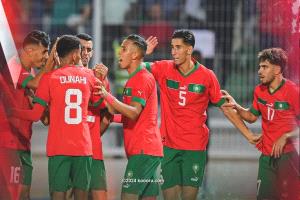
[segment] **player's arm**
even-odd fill
[[[36,103],[33,108],[32,110],[28,110],[13,108],[11,113],[12,115],[13,116],[23,120],[33,121],[37,121],[40,120],[45,109],[45,107],[40,104]]]
[[[221,90],[223,94],[223,98],[224,98],[228,101],[222,106],[225,107],[230,107],[234,108],[241,117],[241,118],[249,123],[253,123],[258,119],[259,113],[254,109],[249,108],[245,108],[238,104],[230,94],[225,90]]]
[[[230,107],[226,107],[222,106],[220,108],[228,120],[236,127],[249,142],[249,143],[254,144],[258,143],[260,141],[261,135],[256,135],[252,133],[252,132],[246,125],[239,114],[238,114],[236,110]]]
[[[124,116],[130,119],[135,121],[139,116],[142,111],[143,107],[143,106],[140,102],[132,101],[131,101],[130,105],[128,105],[118,100],[113,96],[109,93],[107,92],[103,86],[96,86],[94,87],[99,88],[101,89],[99,93],[106,101],[112,108]]]
[[[272,156],[276,157],[274,158],[279,158],[283,152],[283,150],[287,142],[292,139],[299,138],[299,127],[297,127],[297,128],[293,130],[282,135],[273,145],[271,155]]]

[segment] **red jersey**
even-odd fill
[[[293,130],[300,124],[299,121],[300,111],[299,104],[300,106],[299,97],[299,89],[294,83],[284,78],[281,84],[273,93],[270,93],[268,87],[261,84],[256,87],[254,93],[254,97],[252,106],[250,110],[253,114],[257,116],[262,115],[262,148],[261,150],[264,155],[270,155],[272,151],[273,144],[284,134]],[[289,140],[284,148],[284,152],[296,151],[293,145],[293,141]]]
[[[101,125],[100,113],[101,109],[105,108],[106,106],[105,101],[104,103],[103,98],[100,99],[100,100],[93,104],[90,104],[88,108],[88,116],[87,120],[89,125],[89,128],[91,136],[92,144],[93,155],[93,159],[102,160],[103,160],[102,142],[101,137],[100,129]],[[110,92],[110,88],[109,83],[107,79],[104,80],[104,85],[106,86],[106,90],[109,92]]]
[[[185,75],[180,72],[172,60],[155,61],[150,67],[149,63],[146,63],[147,67],[152,73],[158,82],[160,88],[161,110],[161,132],[164,141],[164,145],[171,148],[182,150],[205,150],[208,142],[209,135],[209,131],[205,123],[207,117],[206,112],[209,101],[210,101],[217,106],[221,106],[225,101],[221,96],[220,87],[217,78],[213,72],[196,62],[192,71]]]
[[[18,58],[14,57],[9,61],[8,65],[13,68],[17,69],[21,69],[19,74],[17,80],[16,88],[14,92],[14,98],[17,99],[17,103],[16,107],[20,109],[31,109],[30,99],[29,101],[28,94],[31,92],[29,88],[26,87],[27,83],[32,79],[33,79],[33,71],[31,72],[25,70],[22,66]],[[30,150],[31,148],[31,142],[30,142],[32,134],[32,121],[24,120],[16,118],[10,118],[10,121],[18,128],[14,128],[13,131],[15,132],[14,136],[16,137],[16,149],[21,150]]]
[[[36,96],[34,101],[44,106],[46,106],[49,102],[50,112],[50,122],[47,143],[47,155],[50,156],[60,155],[73,156],[83,156],[92,155],[92,145],[87,119],[87,113],[89,100],[96,80],[93,74],[87,68],[72,66],[65,66],[44,75],[36,92]]]
[[[124,136],[125,150],[128,157],[132,155],[143,154],[155,156],[163,156],[163,152],[161,138],[158,127],[157,122],[157,114],[158,109],[157,96],[157,90],[155,80],[151,74],[147,70],[140,66],[130,75],[128,80],[125,86],[123,94],[123,102],[129,105],[133,101],[140,103],[144,107],[140,115],[136,121],[133,121],[123,115],[122,119],[124,132]]]

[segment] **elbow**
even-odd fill
[[[141,114],[137,112],[133,112],[130,116],[128,116],[129,119],[133,121],[137,121],[138,117],[139,119],[139,114]]]

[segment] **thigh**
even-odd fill
[[[182,186],[189,186],[193,187],[198,188],[201,186],[203,179],[205,170],[206,162],[206,151],[185,151],[182,157],[183,161],[182,166],[183,182]]]
[[[84,191],[88,191],[90,187],[91,175],[91,170],[92,160],[91,156],[73,156],[72,159],[71,171],[71,175],[72,185],[74,189],[79,189]]]
[[[163,177],[163,183],[161,187],[163,191],[164,190],[171,188],[172,188],[177,185],[182,185],[182,181],[181,158],[181,150],[172,149],[167,147],[164,147],[164,156],[162,160],[161,169],[162,179]]]
[[[274,159],[269,156],[267,156],[261,155],[259,161],[259,166],[257,182],[257,198],[258,200],[263,199],[272,199],[276,200],[278,195],[277,193],[278,191],[276,185],[276,168],[275,164]]]
[[[106,173],[104,164],[103,160],[100,160],[92,159],[91,176],[91,180],[90,189],[93,190],[102,190],[106,191],[107,190],[106,177]]]
[[[287,153],[282,155],[279,159],[278,166],[278,172],[277,183],[281,199],[296,199],[300,197],[299,182],[300,184],[299,175],[299,157],[297,153],[298,152],[290,152],[292,153]]]
[[[158,184],[159,184],[157,176],[157,171],[160,164],[161,159],[160,157],[145,155],[134,155],[129,158],[124,177],[122,187],[122,193],[135,194],[141,196],[158,196]]]
[[[71,163],[71,157],[69,156],[50,156],[48,162],[48,171],[49,185],[49,189],[51,193],[56,192],[66,192],[70,187],[70,183]]]
[[[23,175],[22,184],[30,186],[32,181],[32,173],[33,169],[32,160],[31,152],[29,151],[18,151],[21,163],[22,163],[22,167]]]

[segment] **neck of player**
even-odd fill
[[[185,62],[180,65],[179,65],[178,69],[184,74],[188,74],[193,68],[194,67],[194,63],[193,63],[192,59],[187,59],[186,62]]]
[[[127,68],[127,71],[129,75],[136,71],[137,68],[142,64],[141,60],[140,60],[136,62],[132,62],[129,68]]]
[[[279,74],[279,75],[275,77],[273,81],[271,82],[269,86],[269,90],[270,92],[274,92],[280,85],[282,82],[283,78],[282,74]]]

